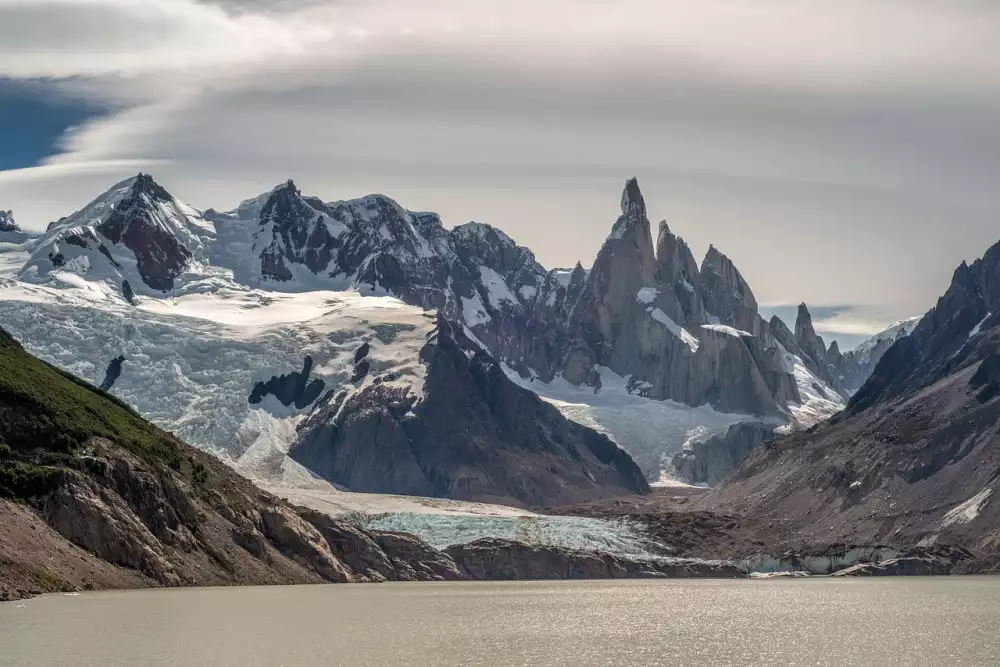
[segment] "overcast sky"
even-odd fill
[[[916,0],[227,0],[0,0],[0,102],[0,208],[13,208],[22,226],[37,229],[77,208],[123,177],[146,170],[189,205],[224,209],[292,177],[304,192],[332,200],[382,191],[411,209],[438,211],[449,226],[474,219],[501,227],[550,267],[591,262],[616,217],[625,178],[638,175],[654,224],[662,218],[701,255],[711,242],[733,259],[763,304],[779,307],[805,301],[821,313],[824,336],[848,342],[932,306],[961,259],[972,260],[1000,238],[1000,2]]]

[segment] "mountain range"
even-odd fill
[[[671,468],[671,455],[748,420],[781,432],[809,427],[840,410],[885,351],[881,343],[844,354],[818,337],[803,303],[792,331],[778,318],[762,319],[753,292],[731,260],[712,246],[699,266],[687,244],[661,221],[655,243],[638,181],[628,180],[621,196],[621,213],[591,268],[547,270],[501,230],[474,221],[446,230],[437,214],[409,211],[382,194],[333,203],[302,194],[291,180],[226,212],[196,210],[175,198],[146,173],[113,186],[81,210],[50,224],[42,236],[6,243],[7,278],[0,293],[6,326],[33,352],[115,392],[159,424],[193,443],[242,462],[269,478],[286,479],[284,454],[337,485],[358,490],[532,503],[568,502],[601,493],[640,492]],[[650,432],[635,434],[635,413],[656,413]],[[538,415],[531,421],[519,418],[525,400]],[[476,399],[455,412],[455,396]],[[529,451],[531,465],[512,465]],[[514,459],[493,459],[506,448]],[[358,446],[375,438],[375,451]]]
[[[409,211],[382,194],[333,203],[302,194],[290,180],[228,212],[194,210],[143,173],[116,185],[79,211],[52,223],[42,235],[25,234],[5,212],[0,233],[0,324],[18,340],[4,343],[93,383],[164,430],[155,442],[185,441],[210,452],[265,489],[318,511],[308,523],[359,491],[366,512],[397,495],[526,506],[576,505],[572,512],[626,512],[658,482],[672,476],[715,488],[692,498],[682,523],[726,526],[686,555],[745,557],[748,549],[767,549],[744,563],[771,563],[767,554],[811,551],[829,563],[922,549],[897,571],[988,570],[1000,564],[993,497],[1000,471],[996,457],[1000,243],[972,265],[961,264],[944,296],[922,317],[901,321],[847,353],[818,337],[807,305],[800,304],[794,326],[761,317],[754,294],[732,261],[712,245],[699,265],[684,240],[661,221],[655,239],[637,180],[626,181],[619,215],[591,268],[548,269],[500,230],[474,221],[448,229],[434,213]],[[502,543],[448,552],[464,575],[505,554],[528,569],[529,557]],[[645,524],[669,526],[669,543],[683,542],[671,512],[640,516]],[[37,453],[16,455],[18,472],[52,465]],[[26,493],[21,472],[4,482],[22,499]],[[397,512],[385,520],[418,527],[423,520]],[[114,492],[128,502],[129,480]],[[121,457],[113,451],[99,450],[97,458]],[[65,536],[78,545],[89,536]]]

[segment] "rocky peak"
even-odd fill
[[[774,314],[768,322],[768,330],[771,336],[785,348],[789,352],[793,354],[801,354],[795,339],[795,336],[782,319]]]
[[[798,307],[795,328],[795,339],[800,349],[815,363],[817,368],[822,369],[826,367],[827,361],[827,351],[824,341],[816,334],[810,313],[806,304],[801,302]]]
[[[839,367],[843,361],[843,355],[839,349],[838,341],[834,340],[831,343],[827,351],[827,357],[830,363],[836,367]]]
[[[699,270],[691,250],[682,238],[673,234],[665,221],[660,221],[656,250],[656,278],[666,288],[672,290],[679,310],[676,315],[687,322],[700,323],[704,321],[704,308]]]
[[[610,351],[607,344],[619,335],[624,317],[634,305],[638,291],[645,287],[656,287],[655,258],[649,223],[637,181],[633,178],[626,182],[622,197],[622,214],[617,220],[598,254],[588,278],[587,292],[588,306],[581,311],[582,323],[591,346],[601,349],[596,358],[601,359]]]
[[[172,200],[171,195],[161,186],[155,181],[151,175],[140,172],[133,180],[130,190],[131,197],[136,198],[142,195],[146,195],[158,201],[164,202],[168,202]]]
[[[260,230],[255,235],[255,251],[260,243],[261,273],[265,278],[282,281],[290,280],[293,274],[286,263],[290,262],[304,264],[315,274],[326,268],[334,256],[338,234],[331,233],[329,226],[321,224],[329,211],[319,199],[305,198],[291,179],[272,190],[260,210]]]
[[[708,314],[718,318],[721,323],[749,332],[753,335],[767,337],[767,326],[759,315],[757,302],[748,284],[730,259],[713,246],[709,248],[702,262],[699,274],[705,310]]]
[[[19,232],[21,231],[19,227],[16,223],[13,216],[13,212],[9,210],[6,211],[0,210],[0,232]]]
[[[518,245],[507,234],[489,225],[476,222],[470,222],[454,228],[450,233],[456,251],[463,261],[470,265],[486,266],[500,274],[505,278],[513,279],[517,284],[526,279],[533,285],[538,283],[546,272],[538,262],[530,249]],[[522,273],[534,274],[533,279],[528,276],[517,276]]]
[[[301,193],[292,180],[288,180],[285,184],[274,187],[260,210],[260,224],[264,225],[273,221],[277,226],[288,227],[293,226],[304,221],[311,222],[316,216],[318,212],[301,197]]]
[[[144,283],[156,290],[165,292],[173,288],[175,279],[180,275],[193,254],[180,236],[188,236],[188,230],[178,227],[174,219],[186,218],[171,195],[148,174],[140,173],[134,178],[125,195],[96,227],[97,231],[114,245],[123,246],[134,254],[139,274]],[[174,207],[173,215],[164,216],[164,209]]]
[[[647,217],[645,204],[636,179],[631,177],[626,183],[621,200],[621,208],[622,214],[614,224],[610,235],[599,253],[598,260],[609,246],[625,248],[630,252],[634,252],[647,282],[652,279],[655,259],[649,221]]]
[[[626,217],[644,217],[647,215],[645,203],[636,178],[632,177],[626,181],[621,200],[621,205],[622,215]]]
[[[587,271],[578,260],[572,271],[569,282],[569,291],[572,292],[582,286],[587,281]]]
[[[710,245],[702,263],[700,271],[703,282],[708,274],[714,274],[719,277],[713,280],[729,288],[730,292],[756,313],[758,305],[750,287],[732,261],[724,254],[719,251],[714,245]]]

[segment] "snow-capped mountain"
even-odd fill
[[[130,301],[135,293],[160,294],[170,292],[185,271],[198,272],[198,264],[204,262],[203,238],[210,230],[197,211],[173,198],[148,175],[140,174],[134,178],[118,184],[83,209],[50,225],[20,273],[22,280],[47,282],[53,272],[61,271],[112,284]]]
[[[899,321],[860,344],[853,349],[838,357],[837,352],[831,345],[830,358],[840,377],[841,384],[853,395],[869,377],[880,359],[896,341],[912,333],[923,317],[918,316]]]
[[[557,493],[533,468],[561,481],[564,499],[643,488],[625,461],[585,430],[566,425],[514,385],[530,389],[567,416],[610,437],[633,455],[648,478],[656,480],[665,456],[750,418],[791,429],[810,425],[841,409],[846,392],[830,369],[829,352],[802,311],[794,334],[778,320],[763,321],[750,288],[731,260],[713,246],[699,266],[686,243],[661,222],[655,244],[638,182],[627,181],[618,217],[592,268],[545,270],[531,252],[494,227],[473,222],[446,229],[436,214],[409,211],[382,194],[336,203],[305,195],[290,181],[227,212],[197,210],[177,200],[145,174],[117,185],[77,213],[53,223],[40,239],[0,255],[9,278],[0,286],[0,317],[31,352],[109,388],[155,422],[272,480],[316,481],[294,459],[339,484],[370,490],[538,502]],[[422,413],[450,392],[470,401],[455,417],[459,426],[446,432],[440,414]],[[360,433],[386,448],[355,471]],[[476,447],[420,452],[427,443],[456,443],[472,438]],[[506,450],[533,462],[525,469],[487,453]],[[412,472],[396,478],[379,457],[391,460]],[[392,458],[408,449],[414,458],[406,463]],[[434,397],[423,392],[434,372]],[[534,427],[517,415],[535,414]]]
[[[9,210],[5,211],[0,209],[0,233],[11,232],[20,232],[21,230],[14,220],[13,212]]]

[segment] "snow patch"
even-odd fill
[[[568,288],[572,277],[573,269],[554,269],[551,273],[557,282],[564,288]]]
[[[463,319],[468,326],[473,327],[486,324],[491,321],[491,317],[486,310],[477,292],[472,298],[461,297]]]
[[[518,304],[520,303],[518,299],[509,288],[503,277],[491,268],[484,266],[479,266],[479,272],[481,281],[488,291],[487,297],[491,305],[495,308],[499,308],[503,303]]]
[[[701,328],[736,337],[753,337],[753,334],[746,331],[737,329],[726,325],[716,324],[706,324],[701,326]]]
[[[986,505],[993,491],[987,488],[981,491],[963,503],[946,513],[941,523],[942,528],[958,524],[966,524],[971,522],[977,518],[979,514]]]
[[[970,339],[977,335],[980,331],[982,326],[991,315],[992,314],[988,312],[983,319],[978,322],[969,333],[967,338]]]
[[[829,418],[846,407],[842,397],[808,369],[800,357],[789,352],[781,343],[777,343],[782,355],[782,360],[786,370],[793,375],[802,403],[789,403],[788,408],[791,421],[788,425],[777,429],[777,433],[786,433],[797,430],[803,430]]]
[[[664,325],[673,335],[681,340],[688,346],[692,353],[697,352],[699,345],[698,339],[676,323],[659,308],[647,308],[653,319]]]
[[[643,287],[638,290],[636,298],[639,303],[650,305],[655,302],[660,293],[658,289],[651,287]]]
[[[560,376],[548,383],[521,378],[515,370],[504,367],[509,379],[534,392],[557,408],[566,417],[605,434],[632,456],[649,480],[659,480],[673,455],[682,450],[686,443],[726,432],[731,425],[754,418],[748,415],[719,412],[707,405],[695,407],[668,400],[653,400],[629,392],[629,379],[618,375],[606,367],[596,366],[601,382],[599,391],[587,386],[575,386]]]

